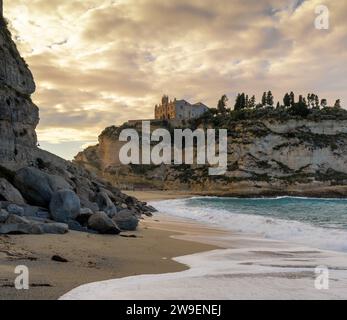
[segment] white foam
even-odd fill
[[[347,231],[336,229],[330,229],[317,227],[309,224],[296,221],[279,219],[268,217],[238,213],[215,208],[205,207],[187,206],[187,199],[179,199],[175,200],[169,200],[150,203],[154,206],[162,213],[166,215],[191,219],[195,221],[206,223],[212,226],[217,226],[229,230],[239,232],[254,233],[263,236],[264,238],[278,240],[287,240],[299,244],[307,245],[322,249],[347,252]]]
[[[324,230],[293,221],[286,221],[256,216],[250,216],[218,210],[211,212],[211,208],[195,208],[187,207],[185,200],[171,200],[151,203],[167,215],[187,218],[205,222],[211,225],[217,225],[232,230],[259,233],[266,237],[278,238],[282,239],[289,238],[307,243],[311,246],[298,246],[292,243],[272,241],[257,241],[242,235],[231,235],[223,238],[215,237],[216,244],[223,244],[227,249],[213,251],[175,258],[177,262],[187,265],[190,269],[186,271],[176,273],[153,275],[144,275],[87,284],[72,290],[60,299],[65,300],[211,300],[236,299],[347,299],[347,255],[343,253],[312,250],[312,244],[317,244],[342,248],[346,249],[346,234],[332,230]],[[316,290],[315,285],[315,268],[322,265],[329,266],[331,282],[329,290]],[[239,244],[235,250],[235,243]]]
[[[248,249],[231,249],[219,250],[177,258],[174,260],[190,266],[189,270],[183,272],[157,275],[144,275],[88,284],[75,289],[63,296],[61,300],[189,300],[255,299],[347,299],[347,270],[334,270],[332,274],[335,280],[331,290],[316,290],[314,284],[314,268],[310,264],[319,265],[326,261],[331,265],[342,266],[347,260],[345,255],[324,256],[320,253],[316,253],[316,257],[310,256],[311,261],[307,267],[288,262],[283,252],[279,252],[277,259],[270,255],[270,259],[264,255],[260,258],[258,254],[251,250],[260,250],[260,248],[252,248]],[[288,250],[296,250],[296,258],[308,254],[295,248],[288,247]],[[276,253],[276,249],[264,247],[260,252],[269,251]],[[292,264],[292,266],[283,267],[280,263],[288,265]],[[278,264],[278,267],[271,264]]]

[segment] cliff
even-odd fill
[[[28,66],[21,57],[12,39],[6,22],[1,15],[2,9],[0,13],[0,234],[25,234],[64,233],[70,230],[88,232],[117,234],[123,230],[135,230],[142,214],[150,215],[155,210],[134,198],[128,197],[110,184],[98,178],[82,167],[60,158],[37,147],[37,138],[35,130],[39,120],[39,109],[30,99],[35,90],[35,84]]]
[[[76,156],[76,162],[88,168],[116,185],[131,188],[149,188],[192,191],[199,194],[241,196],[299,195],[318,196],[347,196],[347,120],[338,120],[344,117],[323,116],[318,119],[301,119],[293,116],[283,120],[269,116],[246,120],[232,120],[221,123],[217,121],[199,121],[189,126],[193,128],[221,128],[228,129],[228,170],[224,176],[208,176],[206,166],[171,165],[167,166],[122,166],[119,161],[118,152],[123,144],[117,140],[121,128],[111,127],[106,129],[100,136],[98,145],[87,149]],[[345,115],[343,110],[336,111]]]
[[[35,129],[39,121],[39,114],[37,106],[31,100],[30,96],[35,90],[35,84],[31,73],[25,61],[21,58],[8,30],[5,21],[1,18],[0,25],[0,163],[9,165],[27,161],[27,156],[30,148],[36,148],[37,140]]]

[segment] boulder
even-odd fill
[[[38,235],[39,234],[43,234],[43,230],[41,229],[39,224],[31,224],[26,223],[22,224],[6,224],[0,225],[0,234],[34,234]]]
[[[65,223],[72,219],[76,219],[80,213],[80,201],[76,194],[71,190],[61,190],[54,193],[50,202],[49,208],[50,208],[51,215],[54,221]]]
[[[95,212],[99,211],[99,207],[97,203],[95,202],[93,202],[84,198],[81,198],[82,197],[78,194],[80,198],[81,203],[81,206],[85,207],[89,209],[94,212]]]
[[[40,210],[36,212],[36,215],[38,218],[49,219],[51,218],[51,216],[49,212],[45,210],[41,209]]]
[[[97,202],[99,209],[100,210],[104,212],[110,217],[112,218],[117,212],[118,211],[116,207],[106,192],[99,192],[97,195]]]
[[[28,216],[24,218],[30,222],[38,223],[43,224],[50,223],[54,223],[56,222],[50,219],[43,218],[37,217],[31,217]]]
[[[6,210],[2,209],[0,211],[0,223],[5,223],[9,216],[9,214]]]
[[[6,221],[6,224],[30,224],[31,222],[27,219],[23,217],[13,214],[9,214],[9,215]]]
[[[126,231],[135,231],[137,228],[139,223],[139,219],[138,218],[134,212],[130,210],[122,210],[115,215],[112,220],[116,223],[121,230]]]
[[[69,230],[69,228],[67,224],[61,223],[50,223],[46,224],[43,224],[39,225],[40,228],[44,234],[66,234]]]
[[[22,205],[26,203],[20,192],[10,183],[5,179],[4,178],[0,178],[0,198],[4,200],[18,205]]]
[[[136,201],[136,199],[132,197],[128,196],[125,200],[125,202],[128,206],[132,206],[135,205]]]
[[[81,208],[80,213],[80,215],[89,215],[89,216],[93,215],[93,211],[89,208]]]
[[[11,214],[20,216],[24,216],[25,211],[24,208],[21,207],[15,204],[11,204],[7,207],[7,211]]]
[[[118,234],[121,232],[117,225],[106,213],[102,212],[98,212],[93,215],[89,218],[88,225],[90,229],[97,231],[102,234]]]
[[[12,214],[9,214],[5,224],[0,226],[0,234],[63,234],[67,233],[69,229],[68,225],[60,223],[51,222],[47,220],[39,218],[31,217],[32,218],[27,218]]]
[[[89,218],[93,215],[93,211],[88,208],[82,208],[79,215],[76,219],[76,221],[80,224],[84,226],[87,225]]]
[[[88,232],[88,228],[84,227],[78,222],[74,220],[70,220],[68,223],[68,226],[70,230],[80,232]]]
[[[44,208],[33,206],[26,205],[25,207],[24,205],[24,216],[27,217],[36,217],[46,219],[50,219],[51,217],[49,211],[48,211]]]
[[[57,191],[67,189],[71,189],[71,187],[62,177],[48,174],[37,169],[32,167],[28,167],[20,169],[16,172],[14,180],[14,185],[19,189],[21,193],[28,202],[33,205],[40,206],[47,208],[51,200],[53,193]]]

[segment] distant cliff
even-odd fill
[[[122,144],[118,139],[121,128],[113,127],[108,128],[99,136],[99,145],[87,149],[76,156],[75,161],[100,175],[119,187],[128,188],[149,188],[179,190],[187,190],[202,194],[239,196],[286,195],[339,196],[347,196],[347,121],[345,110],[332,110],[326,114],[320,112],[318,120],[316,115],[306,119],[295,117],[284,119],[268,116],[245,120],[238,119],[225,121],[225,117],[197,121],[189,126],[193,128],[221,128],[228,129],[228,169],[225,175],[212,177],[207,175],[207,167],[194,165],[147,166],[139,165],[122,166],[119,161],[118,154]],[[156,122],[153,129],[167,125]]]

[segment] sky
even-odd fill
[[[201,102],[215,108],[219,99],[224,93],[229,96],[231,108],[238,92],[255,93],[259,101],[263,92],[270,90],[274,93],[276,102],[283,99],[284,92],[293,91],[297,94],[317,93],[322,98],[327,98],[331,105],[340,97],[343,105],[347,105],[347,19],[347,1],[342,0],[118,0],[4,0],[4,14],[10,22],[10,28],[21,53],[28,63],[34,75],[37,87],[33,100],[40,108],[40,123],[37,130],[40,146],[69,160],[85,147],[97,143],[97,137],[106,126],[119,125],[131,119],[153,119],[154,105],[160,101],[163,94],[193,102]],[[315,29],[316,7],[323,3],[329,10],[329,30]]]

